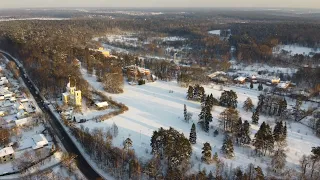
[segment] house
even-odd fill
[[[228,81],[229,79],[226,73],[222,71],[217,71],[207,76],[212,80],[212,81],[220,83],[224,83]]]
[[[76,85],[75,85],[71,87],[70,77],[69,79],[69,83],[67,85],[66,91],[67,90],[65,93],[62,93],[63,103],[65,104],[69,104],[69,103],[77,106],[81,106],[82,104],[82,98],[81,91],[79,90],[77,90]]]
[[[106,57],[110,57],[110,51],[104,50],[104,48],[103,47],[99,47],[98,51],[99,51]]]
[[[282,89],[286,89],[290,86],[290,82],[280,82],[277,86],[277,88]]]
[[[31,118],[29,117],[25,117],[27,118],[16,119],[14,122],[16,126],[22,126],[30,122],[31,120]]]
[[[35,144],[31,147],[34,149],[36,149],[43,148],[44,146],[48,146],[48,142],[46,138],[43,134],[36,134],[38,135],[34,135],[32,138],[32,139],[34,143]]]
[[[95,105],[99,108],[104,108],[108,107],[108,102],[104,101],[106,102],[96,102]]]
[[[277,84],[280,83],[280,78],[275,77],[271,79],[271,83],[273,84]]]
[[[242,84],[243,83],[245,83],[246,79],[245,77],[240,76],[234,79],[234,81],[235,81]]]
[[[14,159],[14,151],[12,147],[7,147],[0,150],[0,161],[1,163],[5,163]]]

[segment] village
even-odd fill
[[[1,78],[0,85],[0,155],[0,179],[25,177],[29,175],[44,172],[48,175],[47,177],[58,175],[62,177],[69,176],[73,178],[84,176],[75,169],[75,172],[68,172],[67,167],[75,166],[72,164],[65,166],[60,164],[65,161],[64,153],[60,143],[56,138],[48,124],[47,118],[42,112],[38,105],[19,75],[18,67],[11,61],[1,55],[0,58],[0,74]],[[60,171],[60,173],[55,172]]]

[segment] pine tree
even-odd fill
[[[229,97],[228,92],[229,94],[229,91],[225,91],[221,93],[220,100],[219,101],[221,102],[219,102],[221,106],[226,107],[228,107]]]
[[[201,156],[202,161],[207,162],[205,163],[210,163],[212,154],[212,150],[211,145],[207,142],[205,143],[204,144],[204,145],[202,149],[202,158]]]
[[[243,180],[243,173],[241,169],[242,168],[237,167],[239,168],[236,168],[235,173],[234,171],[235,180]]]
[[[251,81],[250,85],[250,89],[253,89],[253,82]]]
[[[259,111],[255,111],[254,113],[253,111],[252,120],[253,125],[254,124],[258,124],[259,122]]]
[[[221,151],[225,154],[227,158],[234,157],[234,150],[232,140],[230,136],[226,135],[224,140],[223,145],[221,149]]]
[[[236,92],[235,92],[231,90],[230,89],[229,96],[229,102],[228,107],[231,107],[235,109],[236,107],[237,109],[237,102],[238,104],[237,100],[238,96],[237,96]]]
[[[253,179],[258,180],[265,180],[265,178],[262,170],[258,165],[255,169],[255,178]]]
[[[217,162],[219,160],[217,152],[215,152],[215,154],[213,156],[213,161]]]
[[[210,171],[208,175],[207,180],[214,180],[214,177],[212,171]]]
[[[253,147],[254,145],[256,149],[256,153],[263,154],[265,155],[267,151],[272,152],[274,148],[274,140],[271,128],[269,125],[264,122],[263,122],[260,127],[260,128],[255,135],[255,140],[254,138]]]
[[[233,128],[233,134],[236,139],[236,142],[239,144],[241,136],[242,121],[241,117],[240,116],[237,122],[236,122]]]
[[[283,130],[284,132],[283,122],[281,121],[279,122],[277,122],[274,128],[273,135],[275,142],[278,142],[283,140]]]
[[[203,87],[201,86],[199,87],[198,96],[198,100],[197,98],[198,101],[205,98],[205,91]]]
[[[197,135],[196,134],[196,127],[194,123],[193,122],[190,133],[189,140],[191,144],[196,144]]]
[[[189,86],[187,93],[187,98],[188,100],[192,100],[194,96],[194,88],[191,86]]]
[[[252,110],[254,106],[252,100],[248,97],[245,102],[244,101],[243,107],[247,113],[249,110]]]
[[[238,123],[239,117],[239,113],[236,109],[230,108],[228,108],[221,112],[219,118],[220,126],[222,126],[225,131],[233,133],[236,128],[235,129],[237,121]]]
[[[271,165],[274,171],[277,172],[280,170],[281,170],[285,167],[286,161],[286,155],[283,149],[277,149],[279,150],[275,151],[274,155],[272,156]]]

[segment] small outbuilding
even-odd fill
[[[35,144],[31,147],[34,149],[36,149],[43,148],[44,146],[48,146],[48,142],[46,138],[43,134],[36,134],[38,135],[34,135],[32,138],[32,139],[34,143]]]
[[[14,151],[12,147],[7,147],[0,150],[0,161],[1,163],[5,163],[14,159]]]
[[[107,104],[109,103],[105,101],[103,102],[96,102],[95,104],[97,108],[107,108],[109,104]]]

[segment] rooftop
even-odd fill
[[[14,152],[14,151],[12,147],[7,147],[0,150],[0,157],[1,157],[15,153]]]

